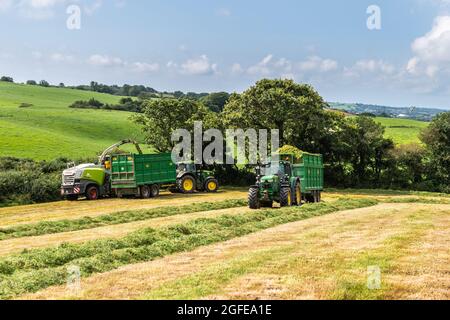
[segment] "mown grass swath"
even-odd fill
[[[4,240],[8,239],[42,235],[96,228],[99,227],[146,220],[154,218],[164,217],[206,211],[216,210],[240,207],[247,205],[247,201],[242,199],[227,200],[216,202],[209,202],[199,203],[176,207],[176,206],[165,207],[136,211],[129,211],[119,212],[93,217],[84,217],[79,219],[69,220],[45,221],[37,223],[20,225],[7,228],[0,228],[0,240]]]
[[[91,241],[83,244],[65,244],[55,248],[39,249],[0,259],[0,298],[10,298],[28,292],[34,292],[53,285],[63,284],[66,280],[68,266],[79,266],[83,276],[109,271],[124,265],[151,260],[178,252],[188,251],[198,247],[227,240],[286,223],[297,221],[342,210],[372,206],[378,203],[375,199],[353,199],[347,200],[341,199],[331,203],[310,204],[302,207],[290,207],[276,210],[272,209],[255,211],[248,214],[236,215],[225,215],[215,218],[207,218],[197,219],[187,223],[159,229],[146,228],[130,234],[122,239],[100,240]]]

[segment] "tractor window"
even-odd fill
[[[279,162],[272,162],[269,167],[265,168],[265,174],[263,175],[277,175],[281,176],[284,175],[284,167],[282,164],[281,166]]]

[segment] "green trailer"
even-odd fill
[[[130,196],[135,196],[145,198],[149,198],[158,196],[161,189],[168,189],[173,192],[190,193],[197,191],[216,192],[219,186],[217,180],[213,177],[211,172],[202,170],[194,165],[187,166],[185,163],[173,164],[171,153],[164,153],[162,154],[119,154],[111,156],[111,187],[114,193],[117,197]]]
[[[304,152],[298,157],[293,154],[279,154],[279,160],[274,160],[265,165],[258,167],[257,178],[256,184],[252,186],[249,191],[249,207],[252,209],[258,209],[262,207],[272,207],[273,202],[278,202],[283,207],[296,205],[300,205],[304,202],[321,202],[321,193],[324,188],[324,172],[323,159],[322,155],[314,154]]]

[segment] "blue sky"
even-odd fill
[[[215,91],[243,91],[260,78],[291,78],[299,82],[311,83],[329,101],[376,103],[397,106],[420,106],[450,108],[450,0],[319,0],[311,1],[289,0],[270,1],[264,0],[232,0],[228,1],[200,0],[72,0],[0,0],[0,74],[11,75],[18,81],[46,79],[52,83],[80,84],[95,81],[111,84],[144,84],[160,90],[174,90],[204,92]],[[378,5],[381,15],[381,30],[369,30],[367,26],[369,5]],[[80,7],[80,29],[73,30],[67,29],[67,8],[72,5]]]

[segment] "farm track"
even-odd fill
[[[52,221],[64,219],[75,219],[83,217],[92,217],[120,211],[147,209],[170,206],[179,206],[201,202],[207,202],[220,201],[228,199],[243,199],[247,198],[247,191],[235,189],[230,190],[226,189],[213,194],[199,193],[188,195],[162,193],[160,197],[156,199],[107,199],[91,202],[82,200],[74,202],[64,201],[42,204],[4,208],[0,208],[0,227],[7,227],[15,225],[26,224],[44,221]]]
[[[381,204],[375,207],[351,210],[279,226],[221,243],[198,248],[190,252],[176,254],[149,262],[125,266],[117,270],[96,275],[82,280],[82,292],[77,297],[67,291],[65,286],[52,287],[33,294],[21,297],[28,299],[64,299],[68,298],[91,299],[185,298],[240,299],[347,299],[370,298],[411,299],[450,299],[449,254],[450,233],[449,229],[450,205],[415,204]],[[382,268],[383,290],[366,291],[367,265],[378,265]]]

